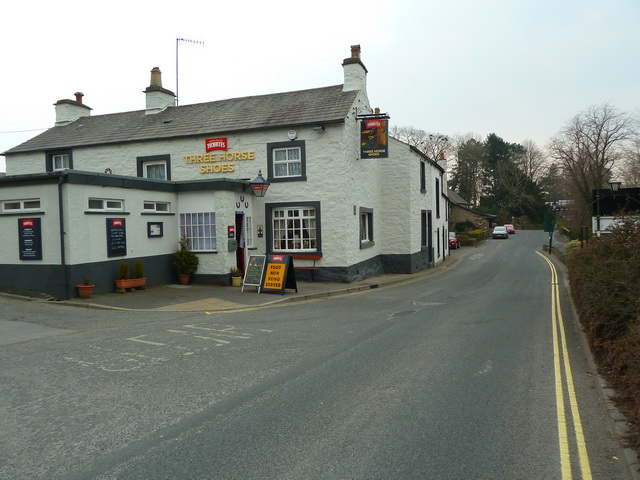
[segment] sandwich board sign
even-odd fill
[[[246,267],[241,291],[243,292],[245,286],[256,286],[259,294],[260,292],[266,259],[266,255],[251,255],[247,267]]]
[[[261,287],[261,291],[276,292],[284,295],[286,288],[293,289],[297,292],[297,285],[292,257],[288,255],[276,254],[278,255],[268,255],[266,261],[266,265]]]

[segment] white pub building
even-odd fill
[[[414,148],[388,135],[389,117],[371,108],[366,89],[367,70],[360,59],[360,46],[352,46],[351,56],[343,61],[344,83],[336,86],[178,106],[173,93],[162,87],[160,69],[153,68],[144,110],[93,116],[81,93],[55,104],[56,120],[54,127],[5,152],[7,175],[0,178],[0,287],[45,292],[58,299],[77,297],[76,284],[90,277],[97,293],[113,291],[120,261],[142,260],[149,286],[175,282],[171,258],[183,236],[201,261],[193,282],[228,286],[231,266],[244,270],[251,255],[289,254],[296,267],[313,267],[317,270],[295,269],[297,280],[352,282],[383,273],[415,273],[443,261],[447,251],[447,192],[446,168]]]

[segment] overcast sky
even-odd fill
[[[624,111],[640,113],[640,0],[341,0],[297,1],[265,0],[151,2],[113,0],[105,4],[60,0],[53,2],[12,2],[4,11],[0,34],[2,49],[0,69],[0,153],[55,125],[54,102],[72,98],[80,90],[93,115],[145,109],[144,89],[149,85],[151,68],[160,67],[164,87],[176,92],[176,38],[204,41],[204,45],[179,44],[179,105],[342,84],[343,80],[342,60],[350,55],[350,45],[361,44],[361,58],[368,70],[368,93],[372,106],[390,114],[392,126],[411,126],[430,132],[450,135],[471,133],[483,138],[493,132],[512,144],[532,139],[541,147],[575,115],[591,106],[608,103]],[[0,172],[5,170],[4,157],[0,157]]]

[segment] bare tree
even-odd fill
[[[565,176],[570,180],[578,194],[583,205],[590,204],[593,189],[602,188],[611,177],[612,171],[620,162],[624,155],[624,148],[629,140],[633,138],[637,130],[637,121],[628,113],[620,112],[609,104],[593,106],[576,116],[555,136],[551,139],[548,145],[549,154],[560,166]]]
[[[640,138],[635,138],[634,140],[626,150],[626,158],[623,165],[620,170],[622,180],[627,187],[640,187]]]
[[[520,166],[527,176],[534,181],[540,181],[545,173],[546,163],[545,157],[543,151],[531,140],[525,140],[522,144],[525,150],[524,154],[519,158]]]
[[[417,129],[413,127],[400,127],[394,126],[391,130],[391,135],[396,138],[409,144],[417,148],[424,153],[430,158],[436,162],[440,160],[441,153],[446,159],[453,150],[453,146],[449,140],[449,137],[443,134],[428,133],[423,130]]]

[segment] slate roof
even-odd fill
[[[158,140],[183,137],[218,134],[275,128],[287,128],[305,125],[313,125],[343,122],[355,101],[358,91],[342,92],[342,85],[267,95],[246,97],[189,105],[169,107],[160,113],[146,115],[145,110],[83,117],[67,125],[54,127],[31,139],[5,152],[9,154],[110,144]]]

